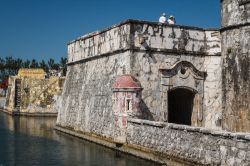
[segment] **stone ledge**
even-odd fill
[[[175,124],[171,123],[161,122],[152,121],[140,119],[133,119],[132,118],[128,119],[129,124],[130,123],[133,123],[141,125],[145,125],[162,128],[165,127],[168,129],[180,130],[185,131],[192,132],[196,132],[208,135],[210,135],[218,137],[230,138],[239,140],[243,140],[250,141],[250,133],[234,133],[225,131],[213,130],[201,127],[197,127],[184,125]]]
[[[127,51],[132,50],[129,48],[121,48],[123,49],[114,50],[116,51],[109,52],[102,54],[92,56],[78,60],[69,62],[68,61],[67,65],[71,65],[78,64],[80,63],[89,61],[97,59],[104,57],[112,56],[112,55],[126,52]]]
[[[38,117],[57,117],[58,113],[56,112],[51,113],[45,112],[46,113],[38,112],[32,112],[34,113],[28,112],[16,112],[10,111],[6,109],[1,109],[0,107],[0,111],[1,111],[10,115],[15,116],[23,116]]]
[[[75,42],[80,40],[84,40],[98,35],[106,32],[114,28],[119,27],[126,24],[147,24],[157,26],[172,27],[184,29],[191,30],[208,31],[217,31],[220,29],[214,28],[201,28],[192,26],[178,25],[177,25],[159,24],[158,22],[146,21],[144,20],[128,19],[124,21],[122,21],[119,23],[104,29],[99,31],[94,31],[96,32],[89,33],[69,42],[68,41],[68,46],[69,45]]]
[[[138,52],[142,52],[159,53],[163,53],[179,55],[192,55],[205,57],[206,56],[221,56],[221,54],[220,53],[212,55],[207,54],[209,53],[198,51],[185,51],[181,50],[165,49],[153,48],[149,50],[144,50],[138,47],[133,47],[135,48],[124,48],[120,49],[110,52],[102,54],[92,56],[78,60],[69,62],[68,61],[67,65],[72,65],[97,59],[104,57],[112,56],[112,55],[126,52],[127,51]]]
[[[239,5],[242,6],[240,5],[245,5],[250,3],[250,0],[239,0]]]
[[[155,149],[153,149],[141,146],[134,144],[124,144],[121,146],[117,146],[116,143],[112,139],[97,135],[92,135],[94,134],[74,130],[74,129],[57,125],[56,125],[54,129],[60,132],[74,136],[88,141],[91,142],[104,146],[111,149],[135,156],[140,158],[158,163],[170,165],[184,165],[184,163],[190,165],[194,165],[200,166],[199,161],[194,161],[190,160],[190,161],[184,159],[180,159],[178,155],[174,155],[171,153],[163,153],[159,152]],[[137,119],[131,119],[132,122],[133,120],[136,124],[137,123]]]
[[[239,0],[239,5],[244,5],[250,3],[250,0]],[[221,4],[224,0],[220,0]]]
[[[159,122],[146,120],[137,119],[129,118],[128,121],[129,122],[138,124],[143,125],[147,125],[156,127],[160,127],[161,128],[166,126],[167,124],[163,122]]]
[[[246,22],[248,23],[244,23],[235,25],[231,25],[221,28],[220,31],[222,33],[228,30],[237,29],[248,26],[250,26],[250,22]]]

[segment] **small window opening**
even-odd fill
[[[132,112],[132,103],[130,98],[128,99],[126,99],[126,111],[128,112]]]

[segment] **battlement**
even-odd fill
[[[166,52],[180,55],[181,54],[191,54],[199,56],[214,55],[220,55],[221,48],[220,41],[220,35],[219,30],[215,29],[205,29],[201,28],[178,25],[163,25],[156,22],[152,22],[136,20],[128,20],[112,26],[108,28],[101,31],[97,31],[78,38],[68,43],[68,60],[69,64],[98,56],[131,50],[144,51]]]

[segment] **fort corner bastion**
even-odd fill
[[[221,78],[220,35],[219,31],[191,27],[179,26],[172,26],[160,25],[157,23],[133,20],[128,20],[103,31],[89,34],[69,43],[68,48],[68,70],[67,77],[63,94],[63,101],[64,105],[60,112],[58,119],[58,124],[70,127],[77,129],[92,130],[99,134],[110,136],[110,128],[111,128],[113,84],[116,78],[123,75],[130,75],[136,78],[140,83],[142,87],[142,100],[140,105],[144,113],[144,119],[156,121],[167,121],[174,109],[183,102],[184,107],[190,107],[188,115],[190,119],[189,125],[217,129],[221,128],[221,99],[220,86]],[[168,91],[173,91],[172,102],[168,104]],[[183,89],[184,96],[179,101],[175,101],[175,99]],[[172,103],[172,110],[168,109]],[[172,119],[174,123],[178,119]],[[179,109],[180,113],[184,108]],[[94,123],[97,119],[98,124]]]
[[[61,100],[61,107],[58,114],[56,129],[109,147],[147,159],[170,165],[184,163],[188,165],[248,165],[250,161],[250,137],[249,130],[232,126],[237,125],[235,120],[231,125],[228,119],[233,116],[225,109],[228,103],[232,103],[225,89],[225,80],[230,79],[231,72],[226,73],[224,57],[229,56],[224,53],[225,30],[209,29],[175,25],[164,25],[152,22],[133,20],[128,20],[104,30],[85,35],[73,41],[68,44],[68,69]],[[225,0],[221,2],[229,5],[233,1]],[[243,126],[249,122],[247,117],[241,125]],[[241,111],[248,112],[247,107]],[[245,47],[249,53],[249,45]],[[231,132],[244,132],[245,133],[233,133]],[[237,112],[237,108],[233,112]]]

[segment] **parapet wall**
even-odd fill
[[[244,166],[248,166],[250,162],[250,133],[233,133],[222,131],[215,131],[204,128],[173,124],[161,122],[155,122],[146,120],[134,119],[128,119],[124,144],[117,143],[113,138],[110,138],[90,132],[85,132],[66,127],[57,126],[56,129],[69,134],[92,141],[105,146],[140,157],[146,159],[169,165],[187,166],[210,165],[233,166],[237,165]]]
[[[68,44],[68,63],[74,62],[77,61],[95,56],[101,55],[114,52],[120,50],[125,50],[130,47],[130,25],[126,24],[121,23],[121,24],[113,26],[112,27],[107,29],[100,32],[95,32],[81,37],[73,41]]]
[[[142,44],[145,49],[149,48],[152,50],[172,53],[176,53],[180,52],[188,54],[195,54],[199,56],[204,55],[220,55],[220,37],[219,39],[220,33],[216,30],[208,30],[200,28],[183,26],[173,25],[174,26],[166,25],[160,25],[157,23],[152,23],[146,22],[140,21],[142,22],[137,22],[131,23],[132,43],[133,43],[132,47],[142,49]],[[141,43],[144,38],[146,45]]]
[[[143,41],[147,41],[147,45],[143,45],[146,47],[150,47],[152,51],[153,50],[159,51],[174,52],[193,53],[199,55],[220,55],[220,35],[218,30],[208,30],[196,27],[161,25],[157,23],[144,21],[132,20],[128,20],[101,31],[99,31],[85,35],[73,41],[68,44],[68,63],[70,64],[77,61],[87,59],[92,57],[97,56],[114,53],[121,51],[131,50],[136,49],[143,49],[141,46]]]
[[[236,165],[247,166],[250,162],[250,148],[249,144],[250,138],[250,134],[223,132],[225,131],[214,131],[203,128],[194,127],[172,124],[157,122],[153,122],[145,120],[132,119],[128,120],[127,137],[127,144],[134,148],[142,150],[155,155],[150,157],[153,160],[159,160],[162,162],[167,163],[167,158],[177,159],[188,162],[193,163],[205,165],[212,165],[231,166]]]

